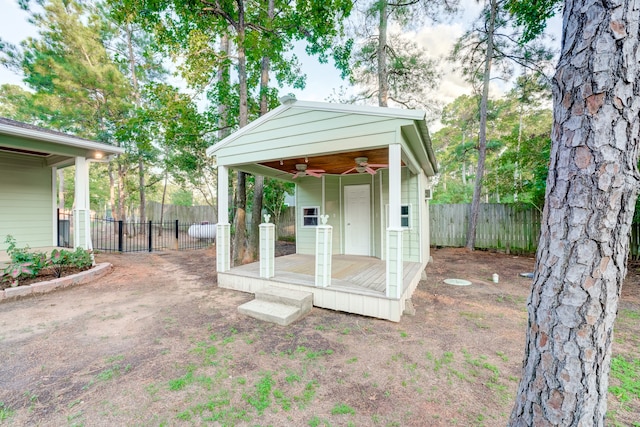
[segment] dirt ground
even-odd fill
[[[432,249],[433,263],[426,268],[428,279],[421,282],[413,298],[416,316],[403,316],[400,324],[316,308],[307,317],[286,328],[239,315],[237,306],[252,299],[252,295],[217,288],[213,249],[195,251],[97,256],[97,262],[113,262],[115,271],[94,283],[0,304],[0,425],[72,426],[257,425],[286,426],[440,426],[505,425],[514,398],[521,365],[530,280],[518,275],[533,270],[533,258],[478,251],[470,254],[460,249]],[[623,293],[613,353],[636,357],[640,347],[640,269],[632,264]],[[622,403],[611,394],[609,401],[610,425],[633,425],[640,412],[638,398]],[[470,279],[472,286],[452,286],[442,283],[445,278]],[[492,273],[499,274],[499,284],[491,283]]]

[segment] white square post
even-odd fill
[[[271,215],[265,214],[264,217],[265,222],[259,225],[260,255],[260,278],[271,278],[275,276],[275,224],[269,223]]]
[[[231,256],[230,226],[229,222],[228,203],[228,170],[226,166],[219,165],[217,169],[218,173],[218,195],[217,199],[218,207],[218,220],[216,232],[216,260],[218,272],[226,272],[230,270],[231,266],[230,260]]]
[[[403,230],[401,226],[401,145],[396,143],[389,146],[389,225],[387,229],[386,262],[386,296],[390,298],[400,298],[403,290]]]
[[[315,276],[315,286],[320,287],[328,287],[331,282],[331,277],[332,235],[332,225],[327,225],[328,215],[321,215],[320,217],[322,224],[317,226],[316,231],[316,245]]]
[[[74,233],[74,246],[87,250],[91,250],[92,246],[90,228],[89,188],[89,163],[85,157],[75,157],[75,186],[74,201],[75,205],[73,219]]]

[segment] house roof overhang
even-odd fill
[[[49,166],[56,166],[61,167],[73,164],[75,157],[82,157],[99,161],[107,159],[112,156],[123,153],[125,149],[107,144],[97,142],[50,130],[0,117],[0,152],[6,152],[21,155],[40,157]]]
[[[216,157],[218,164],[251,173],[288,180],[292,179],[296,164],[305,163],[311,169],[322,169],[324,173],[337,175],[354,166],[355,157],[366,157],[370,164],[388,164],[388,148],[390,144],[399,143],[403,145],[402,163],[416,173],[421,169],[428,177],[437,174],[437,166],[426,123],[424,111],[303,101],[288,99],[280,106],[207,149],[207,155]],[[318,120],[308,124],[300,118],[311,111],[342,122],[343,128],[323,127],[328,121]],[[283,128],[275,124],[283,123]],[[350,125],[350,120],[356,124]]]

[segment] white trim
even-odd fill
[[[58,239],[59,229],[58,231],[57,198],[58,194],[57,189],[57,170],[56,166],[51,168],[52,178],[52,222],[53,226],[52,235],[52,246],[58,246]]]
[[[319,224],[320,226],[320,220],[321,210],[320,206],[303,206],[301,209],[301,227],[304,228],[316,228]],[[313,218],[315,216],[311,215],[305,215],[305,210],[307,210],[308,209],[316,209],[317,211],[316,220],[316,224],[314,225],[305,225],[305,220],[304,222],[305,217]]]
[[[342,182],[342,175],[340,175],[338,184],[339,202],[339,210],[340,226],[340,230],[341,238],[339,239],[340,245],[340,254],[344,254],[345,245],[344,243],[346,235],[345,225],[344,227],[345,221],[343,207],[343,202],[344,192]]]
[[[48,132],[14,126],[8,124],[0,123],[0,134],[16,136],[21,137],[68,146],[86,149],[103,151],[108,153],[119,154],[126,152],[123,148],[110,145],[82,139],[74,136],[57,134]]]
[[[389,191],[389,203],[390,207],[389,214],[389,227],[393,229],[397,229],[401,228],[400,219],[400,211],[402,186],[401,181],[401,144],[391,144],[389,147]]]
[[[218,222],[224,224],[229,223],[228,200],[229,196],[228,191],[228,167],[220,165],[217,169],[217,192],[218,214]]]

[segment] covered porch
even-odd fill
[[[400,298],[391,298],[386,296],[386,262],[373,257],[346,255],[332,255],[331,260],[331,279],[327,287],[317,287],[315,281],[316,258],[312,255],[295,254],[275,258],[274,263],[275,267],[273,277],[267,278],[260,277],[260,263],[258,262],[232,268],[225,272],[218,272],[218,287],[252,293],[267,286],[274,286],[305,291],[313,293],[313,306],[395,321],[399,321],[406,304],[422,277],[425,265],[417,262],[404,262],[401,294]]]

